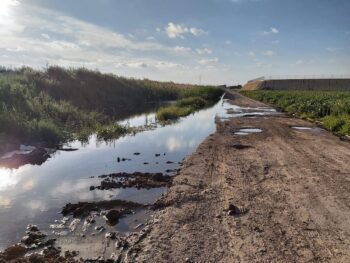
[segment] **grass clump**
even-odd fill
[[[131,132],[133,130],[129,127],[125,126],[115,123],[113,124],[111,124],[98,127],[96,132],[98,140],[103,140],[107,141],[109,140],[116,139]]]
[[[191,107],[185,106],[184,107],[180,107],[173,105],[174,106],[165,107],[158,110],[156,116],[158,120],[162,122],[170,120],[175,120],[179,118],[179,117],[183,117],[188,115],[190,114],[195,110]]]
[[[183,117],[188,115],[203,108],[208,107],[216,103],[220,98],[224,91],[220,88],[208,87],[201,88],[195,88],[183,90],[179,93],[181,98],[174,104],[166,107],[160,108],[157,112],[156,116],[159,121],[164,122],[171,120],[175,120],[181,117]]]
[[[272,91],[261,90],[257,91],[240,91],[245,95],[257,100],[276,106],[284,111],[297,116],[321,122],[325,128],[339,135],[350,135],[350,92],[330,91]]]

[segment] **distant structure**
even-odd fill
[[[338,76],[332,75],[330,76],[304,76],[302,77],[298,76],[262,77],[254,79],[249,81],[243,86],[243,90],[301,90],[306,90],[339,91],[350,91],[350,76]]]

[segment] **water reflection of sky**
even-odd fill
[[[89,191],[89,186],[98,184],[99,179],[89,177],[121,171],[130,172],[138,171],[145,172],[164,172],[168,169],[175,169],[183,158],[189,154],[211,133],[215,131],[214,114],[223,111],[224,104],[220,103],[209,109],[203,110],[185,118],[174,124],[139,133],[134,136],[126,136],[110,143],[98,142],[95,137],[91,138],[88,144],[82,146],[80,142],[74,142],[70,146],[79,148],[79,151],[67,152],[57,152],[47,161],[40,166],[26,165],[16,169],[10,169],[0,168],[0,250],[10,243],[18,241],[23,233],[26,225],[30,223],[34,223],[45,229],[55,219],[60,217],[59,211],[66,203],[71,202],[117,198],[147,203],[154,202],[165,189],[142,190],[132,189],[116,189],[112,191]],[[144,124],[146,115],[141,115],[129,120],[130,125],[137,126]],[[117,162],[117,157],[131,158],[133,161]],[[154,114],[148,114],[148,121],[154,119]],[[161,153],[160,157],[155,157],[155,153]],[[135,152],[141,152],[138,156],[132,154]],[[171,160],[174,164],[165,164]],[[143,165],[146,161],[150,165]]]

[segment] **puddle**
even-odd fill
[[[240,131],[234,132],[234,135],[238,135],[243,136],[255,133],[259,133],[263,132],[263,130],[258,128],[244,128],[240,129],[238,130]]]
[[[294,129],[301,130],[310,130],[315,129],[310,127],[296,126],[291,127]]]
[[[245,129],[240,129],[240,132],[251,133],[259,133],[263,131],[262,129],[256,128],[243,128]]]
[[[322,129],[318,127],[314,127],[300,126],[291,126],[291,128],[296,130],[303,131],[309,131],[313,133],[319,133],[324,129]]]
[[[241,107],[237,105],[232,105],[228,103],[226,103],[226,107],[223,109],[226,111],[217,116],[221,121],[225,121],[230,119],[231,118],[247,117],[252,118],[260,117],[265,116],[271,116],[284,114],[275,110],[277,109],[266,107],[258,107],[254,108],[248,107]]]
[[[234,134],[236,135],[245,136],[245,135],[249,135],[249,133],[243,132],[235,132]]]

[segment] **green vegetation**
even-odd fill
[[[141,112],[148,109],[157,102],[187,98],[191,96],[200,96],[204,94],[203,100],[210,99],[211,93],[207,91],[213,88],[167,82],[123,78],[112,74],[103,74],[97,71],[93,71],[82,68],[76,69],[66,69],[54,66],[40,71],[25,67],[13,70],[0,67],[0,135],[13,137],[24,143],[35,142],[43,142],[55,144],[76,138],[85,140],[95,131],[100,139],[114,138],[132,131],[130,129],[116,124],[116,120]],[[203,103],[197,99],[195,109]],[[181,103],[193,104],[190,100],[185,100]]]
[[[109,140],[117,138],[121,136],[129,133],[133,130],[129,127],[124,126],[114,123],[112,124],[106,125],[98,127],[96,131],[97,133],[97,138],[101,140]]]
[[[240,91],[245,95],[260,101],[277,106],[282,110],[300,117],[310,119],[316,121],[320,121],[325,128],[339,135],[350,135],[350,92],[326,91],[264,91]]]
[[[180,91],[180,99],[175,104],[162,108],[158,110],[156,116],[159,121],[164,122],[171,120],[175,120],[179,118],[179,117],[183,117],[188,115],[203,108],[208,107],[216,103],[224,92],[222,89],[211,87],[205,87],[199,88],[200,87],[196,88],[188,89]]]

